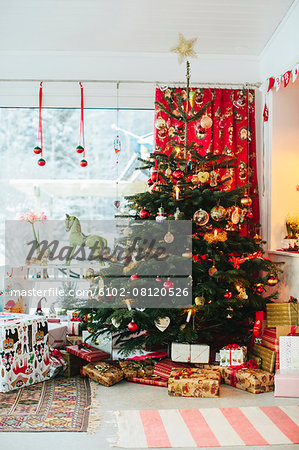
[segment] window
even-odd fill
[[[4,222],[8,219],[18,219],[23,212],[43,210],[50,219],[64,219],[65,212],[83,219],[112,219],[117,211],[114,205],[115,200],[120,200],[125,196],[145,189],[146,175],[140,171],[134,171],[134,167],[139,167],[138,156],[146,158],[153,148],[153,134],[154,110],[123,109],[119,111],[118,123],[120,128],[116,131],[117,117],[115,109],[85,109],[85,140],[87,167],[83,169],[79,164],[82,157],[74,151],[79,143],[79,133],[80,111],[76,109],[43,109],[43,133],[45,166],[40,168],[37,164],[38,156],[33,153],[33,149],[36,144],[38,113],[37,108],[0,108],[1,194],[2,198],[0,217],[0,264],[4,265]],[[113,142],[118,133],[122,144],[118,160],[114,151]]]

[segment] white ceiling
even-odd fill
[[[164,53],[177,43],[177,32],[182,32],[187,38],[198,37],[197,51],[206,54],[224,54],[259,55],[292,4],[294,0],[8,0],[0,0],[0,51],[24,51],[111,52],[121,52]]]

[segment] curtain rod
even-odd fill
[[[104,83],[119,84],[153,84],[161,86],[184,85],[187,83],[184,81],[154,81],[132,80],[89,80],[59,79],[0,79],[0,82],[34,82],[39,83],[42,81],[45,83],[78,83],[79,81],[83,83],[99,83],[106,84]],[[214,82],[216,83],[208,82],[193,82],[192,85],[202,87],[200,86],[215,87],[233,87],[258,88],[263,84],[259,82],[253,83],[246,82],[244,83],[232,83]]]

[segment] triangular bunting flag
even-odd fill
[[[284,83],[284,87],[287,87],[288,83],[289,84],[291,76],[291,72],[290,70],[286,72],[285,72],[283,76]]]
[[[275,79],[275,83],[276,91],[278,91],[280,89],[281,85],[281,76],[277,76]]]
[[[272,88],[274,86],[275,80],[273,77],[270,77],[268,81],[268,87],[267,92],[269,92]]]
[[[267,122],[269,118],[269,113],[266,103],[265,104],[263,114],[263,118],[264,122]]]
[[[297,64],[292,70],[292,82],[294,83],[296,80],[298,76],[299,70],[299,64]]]

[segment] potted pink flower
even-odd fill
[[[30,259],[32,260],[26,260],[26,263],[30,265],[31,264],[35,264],[46,265],[47,263],[47,256],[46,251],[40,260],[39,257],[40,252],[39,235],[39,229],[35,230],[35,224],[36,222],[40,222],[44,223],[47,219],[47,218],[44,212],[39,213],[35,213],[31,211],[21,215],[20,220],[25,221],[31,224],[33,232],[34,239],[36,243],[36,245],[37,257],[33,258]]]

